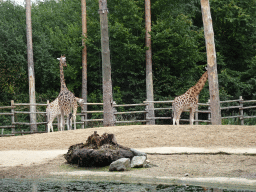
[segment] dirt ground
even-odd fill
[[[67,150],[71,145],[79,143],[85,143],[86,139],[96,130],[100,135],[106,132],[115,134],[118,143],[124,146],[132,148],[169,147],[211,147],[250,148],[256,148],[256,126],[249,126],[223,125],[219,126],[205,125],[194,126],[186,125],[181,125],[180,127],[169,125],[137,125],[135,126],[122,126],[95,128],[40,134],[29,135],[4,138],[0,138],[0,151],[19,150],[57,150],[62,149]],[[182,177],[186,175],[190,177],[238,177],[252,179],[256,179],[256,156],[250,155],[235,155],[219,154],[215,155],[203,154],[192,155],[182,154],[177,155],[148,155],[148,159],[154,166],[150,168],[130,170],[136,174],[155,176]],[[54,171],[67,171],[71,170],[65,162],[63,155],[59,155],[57,158],[46,161],[42,163],[34,164],[27,166],[22,165],[10,167],[0,167],[0,178],[28,178],[43,177]]]

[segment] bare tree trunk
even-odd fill
[[[85,103],[87,103],[87,49],[84,39],[82,42],[83,47],[82,54],[82,98],[83,98]],[[82,33],[85,39],[87,36],[87,29],[86,12],[86,0],[81,0],[82,19]],[[87,111],[87,104],[82,106],[82,112],[83,116],[82,117],[82,121],[85,120],[87,120],[87,112],[85,114],[83,111]],[[81,128],[84,128],[87,123],[83,123],[81,126]]]
[[[111,72],[110,53],[109,46],[108,25],[108,19],[107,15],[108,13],[107,4],[107,0],[99,0],[99,11],[100,17],[101,33],[101,37],[102,57],[102,65],[103,85],[103,106],[104,116],[103,125],[106,126],[113,126],[114,124],[114,116],[112,108],[113,107],[112,88]]]
[[[29,87],[30,106],[30,113],[31,111],[30,118],[30,122],[31,124],[30,129],[32,132],[36,132],[37,131],[36,118],[36,106],[32,104],[34,104],[36,103],[35,92],[35,78],[34,71],[33,54],[32,35],[32,31],[31,12],[31,2],[30,0],[26,0],[26,21],[27,39],[27,51],[28,69]]]
[[[203,20],[205,37],[207,53],[207,57],[208,77],[209,82],[210,98],[211,117],[211,121],[213,125],[220,125],[221,123],[221,113],[220,109],[219,92],[218,78],[217,67],[216,55],[214,39],[214,34],[211,15],[210,8],[209,0],[201,0],[201,7]]]
[[[148,33],[151,32],[151,9],[150,0],[145,0],[145,20],[146,24],[145,29],[146,27],[145,42],[147,48],[148,46],[148,50],[146,50],[146,87],[147,97],[147,101],[154,101],[153,87],[153,83],[152,64],[152,56],[151,39],[151,35]],[[154,103],[149,102],[148,104],[148,108],[147,119],[151,119],[147,124],[155,125],[155,120],[150,118],[154,118]]]

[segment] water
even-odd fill
[[[131,184],[125,183],[103,182],[81,181],[73,180],[75,181],[61,181],[39,180],[22,180],[6,179],[2,179],[0,182],[0,191],[3,192],[35,192],[40,191],[59,192],[57,191],[64,192],[78,191],[93,192],[151,192],[157,191],[162,192],[183,192],[187,191],[194,192],[226,192],[253,192],[249,190],[238,190],[218,189],[206,188],[198,186],[192,186],[180,185],[182,186],[174,185],[165,185],[157,184],[159,185],[143,184]]]

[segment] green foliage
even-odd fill
[[[145,61],[144,34],[144,26],[142,14],[141,10],[137,3],[129,0],[125,0],[121,1],[117,0],[112,2],[108,5],[110,12],[109,16],[110,24],[109,30],[110,32],[110,48],[112,57],[111,58],[113,85],[115,87],[119,87],[122,94],[122,104],[125,100],[126,103],[133,103],[137,101],[142,102],[141,98],[145,98],[145,92],[140,90],[145,90],[145,67],[143,64]],[[115,96],[117,94],[114,94],[114,100],[116,99]]]
[[[68,66],[64,70],[66,83],[69,89],[74,92],[76,96],[81,96],[82,66],[82,40],[86,40],[87,52],[87,62],[88,102],[102,102],[102,81],[101,38],[98,0],[87,0],[87,38],[83,39],[81,27],[81,2],[77,0],[65,0],[59,1],[48,0],[32,5],[32,28],[37,102],[45,102],[56,98],[60,90],[59,69],[59,63],[56,58],[66,54]],[[151,0],[152,24],[152,47],[154,94],[154,100],[167,100],[183,93],[196,83],[205,70],[207,60],[201,10],[200,0]],[[256,80],[255,76],[256,66],[256,29],[256,0],[210,0],[216,46],[220,95],[221,100],[236,99],[241,95],[246,99],[256,99]],[[108,4],[109,12],[108,16],[113,89],[113,97],[118,104],[127,103],[141,103],[146,99],[145,62],[145,20],[144,1],[122,0],[110,0]],[[0,105],[8,105],[12,99],[18,102],[28,102],[28,82],[26,44],[26,22],[25,7],[13,4],[9,1],[0,2],[0,98]],[[209,99],[208,82],[200,95],[200,102],[205,102]],[[93,106],[93,110],[101,110],[101,106]],[[100,118],[100,115],[94,115]]]
[[[237,98],[242,95],[248,99],[252,97],[256,90],[254,84],[255,62],[256,48],[255,50],[256,34],[256,4],[255,0],[244,0],[240,1],[236,0],[211,0],[213,23],[215,23],[214,28],[216,43],[216,49],[218,53],[218,64],[219,68],[220,88],[224,90],[230,94],[232,98]]]
[[[152,27],[152,44],[154,67],[154,81],[155,97],[159,98],[166,97],[171,98],[178,95],[183,94],[185,91],[196,83],[204,71],[204,65],[205,55],[200,52],[201,47],[200,40],[203,40],[203,34],[202,30],[198,29],[199,30],[193,29],[192,22],[187,16],[182,14],[174,18],[171,16],[165,20],[158,20]],[[196,73],[196,76],[192,76],[193,73]]]
[[[10,102],[10,97],[16,99],[20,96],[17,95],[23,94],[23,91],[26,91],[28,87],[27,75],[26,54],[26,35],[25,31],[26,27],[25,18],[25,10],[20,6],[13,5],[11,2],[7,1],[8,2],[0,3],[0,12],[1,16],[0,23],[0,90],[0,99],[1,97],[0,103]]]

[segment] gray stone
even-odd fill
[[[134,168],[141,168],[146,166],[146,156],[134,156],[131,162],[131,167]]]
[[[131,168],[130,159],[128,158],[122,158],[120,159],[119,159],[115,161],[110,164],[109,171],[126,171]]]
[[[147,154],[143,152],[141,152],[137,150],[131,148],[130,150],[134,155],[135,156],[147,156]]]

